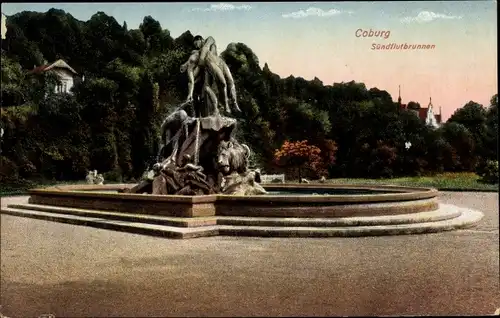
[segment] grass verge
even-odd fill
[[[356,184],[397,185],[415,187],[432,187],[444,191],[466,191],[499,192],[499,184],[486,184],[481,182],[479,176],[474,173],[442,173],[433,176],[411,177],[406,177],[387,179],[342,178],[334,179],[329,179],[325,182],[335,184]],[[16,184],[0,184],[0,197],[4,196],[25,195],[29,189],[43,187],[58,185],[81,184],[85,184],[85,181],[69,181],[65,182],[47,181],[41,181],[37,182],[29,181],[24,181]]]
[[[0,184],[0,197],[22,195],[26,195],[30,189],[38,188],[42,188],[51,186],[62,185],[67,185],[86,184],[86,181],[36,181],[25,180],[18,182],[14,183],[10,183]],[[106,184],[123,183],[125,182],[106,182]]]
[[[76,181],[70,182],[46,181],[38,181],[22,180],[12,183],[6,183],[0,184],[0,197],[4,196],[25,195],[29,189],[58,185],[69,184],[81,184],[86,182],[80,182]]]
[[[380,185],[385,184],[415,187],[431,187],[446,191],[477,191],[498,192],[499,188],[499,184],[486,184],[481,182],[479,176],[474,173],[443,173],[432,176],[410,177],[406,177],[387,179],[353,179],[347,178],[331,179],[327,180],[327,183],[340,184],[376,184]]]

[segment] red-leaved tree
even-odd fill
[[[318,166],[316,170],[317,177],[329,175],[328,174],[329,169],[335,164],[336,160],[336,155],[338,147],[335,141],[330,139],[323,139],[319,144],[321,151],[322,165]]]
[[[276,149],[274,156],[274,160],[276,164],[287,168],[293,168],[298,170],[299,183],[302,179],[302,170],[305,168],[309,168],[316,170],[322,165],[321,150],[317,147],[313,145],[309,145],[307,140],[293,142],[285,141],[280,149]]]

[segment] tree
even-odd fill
[[[376,146],[370,151],[370,162],[368,166],[368,170],[369,176],[377,178],[382,177],[389,178],[393,177],[393,164],[397,157],[397,152],[395,148],[388,145],[381,141],[377,141]]]
[[[160,87],[160,96],[170,95],[170,97],[175,96],[177,92],[178,95],[187,96],[187,76],[184,78],[179,72],[179,66],[186,61],[188,57],[186,52],[177,49],[173,49],[151,58],[147,66],[148,71],[152,74],[155,81],[159,83]],[[179,87],[185,88],[183,90]],[[180,85],[185,83],[186,85]],[[185,79],[185,81],[181,80]]]
[[[185,31],[187,32],[182,33],[179,37],[174,40],[174,48],[187,51],[193,49],[193,41],[194,37],[192,33],[189,31]]]
[[[82,114],[83,120],[89,124],[91,131],[92,141],[90,144],[91,153],[90,160],[90,169],[96,169],[100,171],[108,171],[116,169],[118,162],[117,145],[115,131],[118,115],[116,107],[117,95],[119,87],[117,83],[112,80],[105,78],[93,78],[87,80],[75,90],[75,95],[82,104],[83,108]]]
[[[483,105],[477,103],[473,101],[469,101],[469,102],[465,104],[462,108],[457,109],[448,120],[450,122],[455,122],[460,123],[468,127],[473,127],[474,125],[481,124],[484,122],[486,111]]]
[[[22,29],[18,25],[14,24],[9,24],[9,28],[7,30],[6,37],[5,44],[5,48],[9,56],[18,62],[25,69],[30,69],[43,63],[44,57],[35,42],[29,40],[25,35]]]
[[[221,54],[221,55],[231,69],[232,70],[238,72],[250,73],[251,72],[260,72],[259,59],[251,49],[246,45],[242,43],[230,43],[227,47]]]
[[[307,165],[309,168],[316,169],[321,163],[321,158],[320,156],[321,150],[317,147],[313,145],[309,145],[307,140],[293,142],[285,141],[280,149],[276,149],[274,156],[276,165],[277,164],[284,167],[297,169],[298,173],[299,183],[302,179],[302,171]]]
[[[131,30],[126,33],[123,48],[122,59],[123,57],[124,62],[139,66],[143,66],[146,60],[144,56],[147,51],[147,43],[142,32],[139,30]]]
[[[92,73],[100,75],[101,71],[105,68],[106,64],[122,54],[123,46],[121,45],[126,39],[125,33],[121,25],[114,18],[107,15],[103,12],[98,12],[92,16],[90,20],[85,23],[84,31],[87,45],[84,52],[87,59],[86,69]]]
[[[378,99],[382,102],[388,104],[392,104],[392,98],[390,94],[386,91],[384,90],[380,90],[377,88],[371,88],[369,91],[370,98],[373,99]]]
[[[1,107],[16,106],[22,105],[23,103],[27,101],[27,98],[25,90],[25,74],[19,64],[7,56],[2,52],[1,67]]]
[[[328,175],[331,168],[335,165],[336,161],[336,155],[338,147],[335,141],[330,139],[324,139],[319,143],[319,147],[321,151],[321,162],[322,164],[318,172],[318,175]]]
[[[148,161],[157,154],[158,150],[159,135],[158,122],[155,123],[155,116],[157,108],[157,99],[155,85],[152,74],[144,72],[141,79],[140,89],[138,93],[138,105],[135,116],[136,118],[136,122],[132,130],[132,136],[131,140],[132,148],[132,162],[135,176],[141,175],[146,167]]]
[[[470,101],[462,107],[456,110],[453,115],[449,118],[448,122],[453,122],[458,123],[464,126],[471,133],[474,140],[475,148],[475,156],[486,158],[489,151],[484,147],[484,143],[487,137],[486,110],[482,105],[472,101]]]
[[[367,131],[367,127],[372,127],[372,120],[370,113],[374,107],[373,101],[363,101],[359,102],[351,101],[336,102],[336,105],[329,110],[329,116],[332,129],[327,137],[330,139],[335,139],[338,147],[337,156],[337,165],[332,169],[332,173],[338,176],[344,176],[352,175],[359,170],[355,159],[359,159],[357,152],[360,145],[361,145],[371,138],[372,133]]]
[[[311,140],[317,141],[320,138],[324,137],[330,132],[331,128],[328,112],[315,109],[311,104],[297,100],[296,98],[285,98],[279,107],[284,110],[283,116],[286,116],[286,134],[294,139],[299,139],[306,135],[310,136]]]
[[[454,154],[456,155],[456,160],[457,164],[455,169],[459,171],[473,171],[477,161],[477,157],[474,154],[475,146],[474,137],[468,129],[463,124],[448,121],[444,125],[440,127],[440,132],[444,139],[452,146]]]
[[[407,105],[407,109],[413,110],[417,110],[421,108],[421,106],[418,102],[410,101]]]
[[[143,34],[146,41],[149,54],[156,55],[168,49],[172,48],[174,41],[170,36],[170,32],[167,30],[162,30],[160,23],[150,16],[146,16],[143,21],[139,27],[139,29]]]
[[[351,82],[334,83],[332,88],[332,98],[342,101],[346,101],[359,102],[367,100],[370,100],[370,94],[366,87],[365,83],[360,83],[353,81],[349,81]]]
[[[396,131],[392,138],[393,144],[400,154],[397,158],[397,173],[403,175],[419,175],[424,172],[424,168],[428,165],[427,154],[429,145],[435,136],[431,136],[432,132],[419,117],[410,111],[404,111],[399,113],[396,122],[400,123],[401,131]],[[406,141],[411,143],[409,150],[405,146]]]
[[[39,159],[36,164],[42,174],[48,178],[55,178],[59,180],[83,178],[89,167],[90,159],[90,150],[88,146],[91,142],[90,137],[90,128],[82,119],[82,113],[83,107],[72,94],[63,93],[61,94],[49,94],[40,104],[39,111],[37,117],[40,123],[34,130],[39,134],[44,135],[45,138],[36,140],[35,144],[37,145],[36,151]]]
[[[491,160],[494,160],[498,158],[498,98],[498,94],[495,94],[490,101],[490,106],[487,110],[486,117],[486,137],[484,142],[485,152],[485,157]]]
[[[161,33],[162,29],[160,23],[150,16],[145,16],[147,17],[144,17],[143,21],[139,27],[139,30],[143,33],[145,38],[148,39],[153,35]]]
[[[456,171],[459,165],[458,158],[456,151],[446,139],[442,135],[439,131],[434,131],[432,137],[427,140],[428,144],[428,148],[427,159],[428,164],[427,168],[431,171],[437,172],[452,171]]]

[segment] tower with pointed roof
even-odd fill
[[[399,110],[406,109],[407,104],[402,104],[401,91],[400,85],[398,85],[398,99],[397,103],[398,107]]]
[[[400,84],[398,87],[398,104],[401,108],[401,101],[402,101],[401,97],[401,93]]]
[[[434,107],[432,103],[432,97],[429,98],[429,102],[428,107],[421,107],[418,109],[407,109],[407,105],[402,103],[400,84],[398,87],[398,102],[397,102],[399,110],[404,110],[406,109],[412,112],[423,121],[428,125],[436,128],[440,126],[441,122],[442,122],[441,107],[438,115],[434,113]]]
[[[426,110],[425,119],[426,124],[436,128],[439,127],[439,124],[434,113],[432,101],[432,97],[430,97],[429,104]]]

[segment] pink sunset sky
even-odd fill
[[[230,42],[242,42],[249,46],[259,58],[261,66],[267,62],[271,70],[283,77],[291,75],[309,80],[318,77],[326,85],[354,80],[365,83],[368,88],[376,87],[388,91],[396,101],[400,84],[403,102],[415,101],[426,107],[431,96],[435,108],[442,107],[443,119],[447,119],[456,110],[471,100],[487,106],[491,97],[497,93],[497,1],[423,1],[413,2],[401,1],[397,2],[373,2],[241,3],[53,3],[3,3],[1,12],[11,15],[24,10],[45,12],[52,7],[65,10],[79,20],[87,20],[98,11],[102,11],[114,17],[120,23],[127,22],[129,28],[137,28],[145,16],[150,15],[161,23],[162,27],[168,29],[174,38],[188,30],[195,34],[214,37],[221,52]],[[435,45],[435,49],[421,50],[372,50],[372,44],[386,45],[390,43]],[[357,29],[379,31],[390,31],[390,37],[356,37]]]

